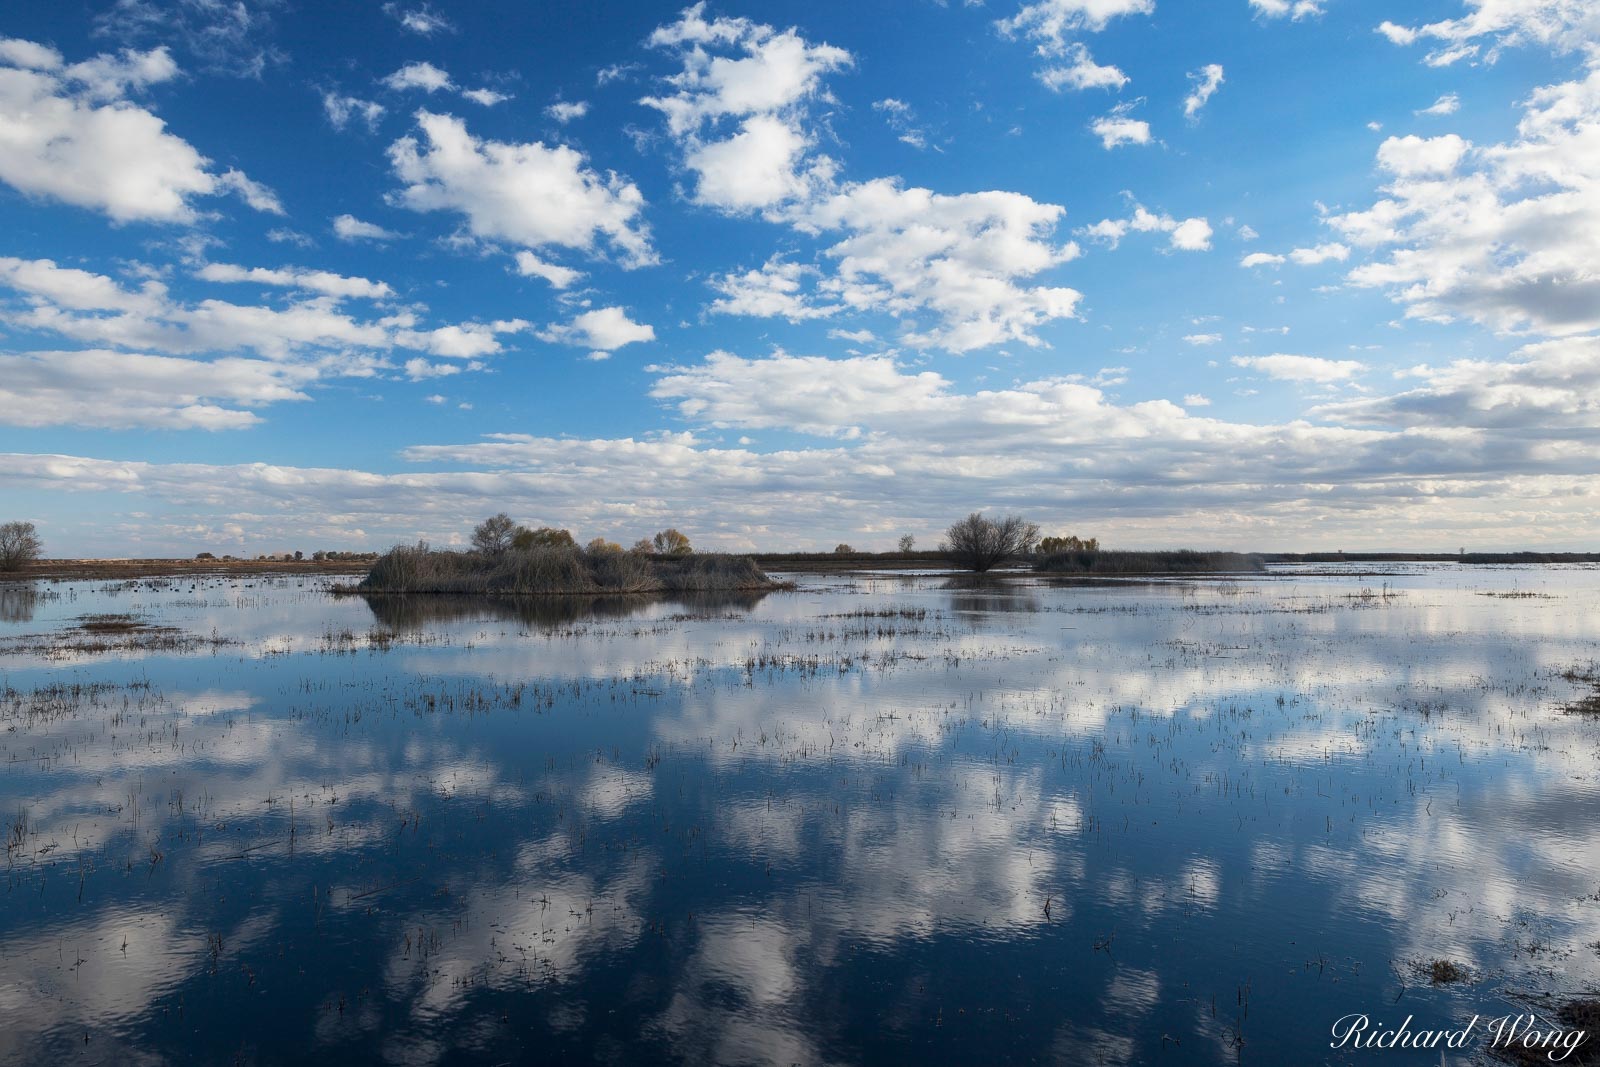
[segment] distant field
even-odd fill
[[[25,564],[19,571],[0,573],[0,581],[126,579],[195,574],[234,576],[260,574],[283,575],[341,575],[364,574],[373,563],[367,560],[334,561],[236,560],[200,560],[186,559],[44,559]]]

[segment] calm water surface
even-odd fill
[[[8,844],[0,915],[0,1059],[9,1062],[225,1062],[1148,1063],[1437,1063],[1437,1054],[1330,1051],[1327,1028],[1351,1011],[1418,1028],[1449,1026],[1600,984],[1600,723],[1562,710],[1586,692],[1560,674],[1600,659],[1600,569],[1404,566],[1384,575],[1284,569],[1263,580],[1055,587],[1027,578],[976,586],[935,577],[799,580],[799,590],[756,598],[542,603],[337,599],[316,579],[57,584],[0,593],[0,827]],[[176,629],[162,640],[85,637],[80,620],[112,612]],[[1435,987],[1422,972],[1436,958],[1466,967],[1467,981]]]

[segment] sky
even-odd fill
[[[1098,537],[1104,546],[1301,550],[1600,549],[1600,8],[1587,0],[1092,0],[716,4],[306,3],[302,0],[33,0],[0,10],[0,518],[35,522],[50,556],[149,556],[459,544],[491,512],[626,543],[674,525],[702,549],[887,549],[906,533],[928,548],[964,513],[1021,513],[1050,533]]]

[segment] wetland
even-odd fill
[[[1472,1017],[1531,1016],[1547,1029],[1590,1019],[1600,964],[1600,566],[1421,563],[1271,564],[1263,574],[1092,583],[1021,572],[978,581],[935,573],[771,574],[791,587],[715,594],[514,598],[334,595],[338,575],[217,573],[0,585],[0,831],[7,843],[0,909],[0,1062],[493,1063],[544,1061],[731,1063],[1431,1063],[1439,1054],[1331,1046],[1339,1019],[1458,1033]],[[1451,1064],[1504,1056],[1483,1039],[1449,1054]]]

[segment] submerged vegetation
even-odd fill
[[[356,590],[362,593],[402,593],[520,595],[627,594],[761,590],[781,587],[749,558],[715,554],[687,555],[650,555],[604,549],[586,550],[559,544],[521,548],[509,547],[493,553],[440,551],[421,543],[414,546],[398,546],[379,558]]]
[[[1168,574],[1263,573],[1266,569],[1265,561],[1260,555],[1231,552],[1203,552],[1191,550],[1163,551],[1115,551],[1082,550],[1052,553],[1035,563],[1035,570],[1046,573],[1119,575]]]

